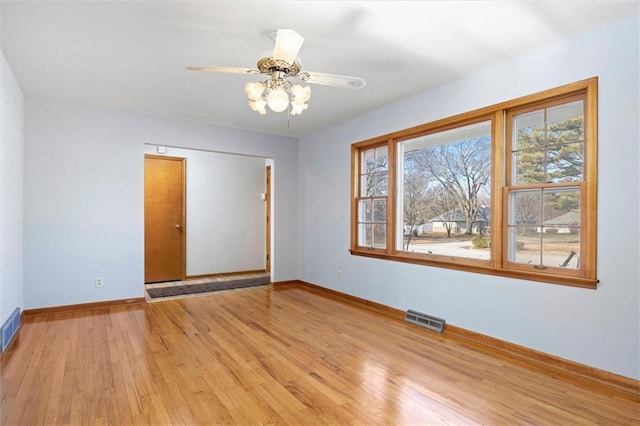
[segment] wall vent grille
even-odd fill
[[[20,309],[16,308],[7,320],[1,327],[1,351],[5,353],[5,351],[16,334],[20,326]]]
[[[441,333],[444,330],[445,320],[422,313],[416,311],[408,310],[405,317],[405,321],[416,325],[430,329]]]

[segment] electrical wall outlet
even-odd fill
[[[339,269],[337,275],[339,280],[342,280],[343,276],[341,269],[340,271]]]
[[[101,277],[96,277],[95,280],[95,286],[99,288],[99,287],[103,287],[103,278]]]

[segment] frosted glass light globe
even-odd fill
[[[258,99],[260,100],[253,101],[249,100],[249,106],[250,106],[252,110],[257,112],[261,115],[265,115],[266,111],[265,106],[266,108],[267,102],[263,99]]]
[[[270,91],[270,92],[267,98],[267,103],[270,109],[275,112],[281,112],[287,109],[289,102],[289,98],[287,94],[284,90],[280,89],[274,89]]]
[[[253,101],[256,101],[260,99],[265,88],[264,84],[260,82],[250,82],[245,85],[245,91],[249,99]]]
[[[294,85],[292,88],[292,92],[295,97],[295,102],[302,103],[306,102],[310,100],[311,92],[311,90],[309,86],[305,86],[305,87],[298,85]]]

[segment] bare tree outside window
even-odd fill
[[[478,213],[483,205],[490,205],[491,153],[491,122],[483,122],[417,138],[399,144],[399,149],[403,154],[403,228],[405,235],[401,250],[451,255],[463,257],[488,258],[489,250],[482,253],[472,250],[471,236],[489,228],[487,213],[479,220]]]
[[[409,248],[412,238],[423,231],[420,227],[428,218],[431,212],[430,199],[430,178],[419,170],[409,167],[405,169],[403,213],[404,215],[404,229],[403,250],[409,250]]]
[[[465,235],[473,235],[473,224],[475,223],[479,205],[478,196],[481,190],[486,189],[490,182],[491,164],[491,147],[490,136],[452,143],[418,151],[416,160],[423,169],[428,171],[446,192],[450,196],[456,200],[457,204],[465,218]]]
[[[441,186],[433,190],[434,196],[432,204],[432,217],[442,223],[447,235],[447,238],[451,238],[451,233],[456,225],[456,217],[458,202],[457,198],[449,191]]]

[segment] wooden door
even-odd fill
[[[145,155],[145,283],[180,280],[184,279],[185,267],[185,158]]]

